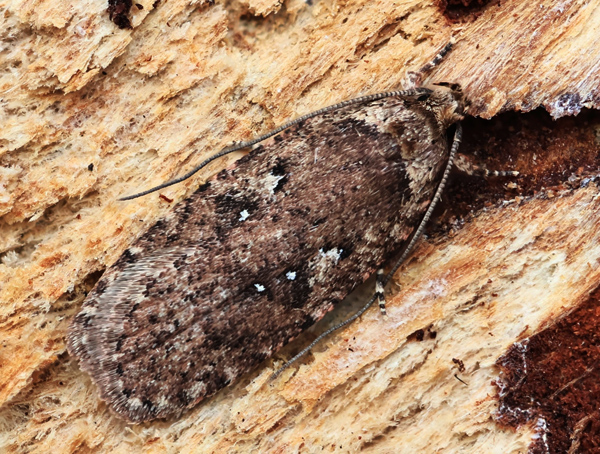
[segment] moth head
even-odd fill
[[[434,112],[438,120],[443,127],[447,128],[453,124],[463,119],[465,115],[465,110],[468,106],[461,88],[458,84],[441,83],[437,83],[427,88],[432,91],[431,95],[427,101],[430,107]]]

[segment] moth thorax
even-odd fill
[[[430,106],[442,128],[446,129],[453,124],[463,119],[466,106],[466,102],[462,91],[458,85],[448,86],[440,84],[434,86],[432,96],[427,100]]]

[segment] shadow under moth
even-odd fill
[[[70,326],[67,348],[93,380],[111,409],[128,421],[136,423],[174,415],[198,403],[251,370],[323,316],[383,264],[408,253],[426,221],[441,190],[461,138],[458,124],[451,147],[447,135],[448,128],[463,118],[464,103],[460,90],[438,86],[368,96],[341,103],[305,116],[251,142],[233,148],[257,144],[248,154],[201,186],[132,244],[99,280]],[[380,292],[396,267],[377,285]]]

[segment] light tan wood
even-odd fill
[[[344,99],[402,87],[408,70],[417,70],[454,36],[457,45],[429,79],[460,83],[473,105],[470,113],[488,118],[506,109],[530,110],[543,105],[554,117],[576,113],[583,106],[598,108],[600,5],[592,1],[510,0],[488,5],[479,17],[451,23],[431,1],[315,0],[312,6],[300,0],[280,2],[196,2],[139,0],[144,9],[132,8],[133,30],[119,30],[108,18],[105,1],[69,2],[3,0],[0,4],[0,216],[0,448],[12,452],[253,452],[524,452],[535,429],[507,430],[494,423],[496,359],[514,342],[578,304],[598,280],[599,203],[596,186],[493,208],[465,225],[454,237],[423,243],[398,278],[404,289],[389,300],[389,317],[382,320],[377,309],[323,345],[301,367],[291,369],[273,384],[266,381],[273,368],[271,362],[177,420],[130,427],[110,414],[98,397],[96,388],[65,352],[66,327],[101,270],[113,263],[128,245],[173,205],[155,195],[125,203],[115,199],[171,179],[231,142],[245,140],[297,116]],[[204,179],[226,165],[223,161],[184,183],[161,191],[167,197],[179,201]],[[407,341],[408,335],[431,324],[438,337],[421,342]],[[287,349],[288,353],[308,342],[326,321]],[[452,358],[459,358],[467,365],[459,383]]]

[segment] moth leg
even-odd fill
[[[376,276],[375,295],[377,296],[379,303],[380,311],[382,315],[386,315],[385,301],[384,288],[384,280],[385,278],[384,273],[384,269],[380,268],[377,272]]]
[[[455,163],[456,168],[460,171],[468,175],[474,176],[478,176],[486,178],[489,177],[515,177],[519,175],[519,171],[507,171],[489,170],[486,166],[474,164],[470,161],[468,157],[462,154],[458,154]]]

